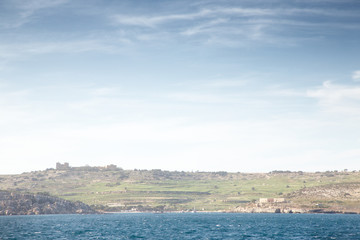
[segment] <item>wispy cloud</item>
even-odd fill
[[[266,9],[256,9],[234,8],[220,8],[218,9],[204,9],[197,12],[192,13],[180,14],[175,14],[152,16],[140,16],[114,15],[111,17],[114,21],[114,23],[125,25],[129,25],[149,27],[155,27],[160,24],[163,24],[174,21],[182,21],[195,20],[205,18],[211,18],[215,17],[216,18],[220,15],[254,16],[274,15],[275,14],[272,10]]]
[[[26,12],[27,13],[22,15],[27,15],[27,16],[31,15],[37,11],[43,9],[56,7],[65,3],[69,2],[69,0],[29,0],[25,2],[21,1],[14,1],[18,3],[18,8],[19,8]]]
[[[14,12],[15,17],[14,15],[12,18],[3,19],[2,23],[0,23],[0,26],[2,26],[6,28],[17,28],[31,21],[32,20],[34,15],[39,11],[45,9],[57,7],[70,1],[68,0],[34,0],[22,1],[16,0],[11,2],[13,4],[9,7],[12,7]]]
[[[210,14],[211,14],[212,10],[203,10],[195,13],[181,14],[162,15],[156,16],[143,17],[135,16],[119,15],[115,15],[111,17],[113,19],[115,23],[125,25],[143,26],[148,27],[154,27],[159,24],[165,23],[170,21],[185,20],[193,20],[201,17],[205,17]]]
[[[274,8],[270,9],[266,8],[243,8],[237,7],[227,8],[220,7],[216,8],[208,8],[197,11],[198,12],[179,14],[174,14],[151,16],[145,16],[123,15],[117,14],[110,17],[116,24],[127,25],[150,27],[156,27],[157,25],[164,24],[175,21],[185,21],[192,20],[205,19],[233,17],[265,17],[274,16],[278,18],[280,16],[290,16],[307,14],[311,15],[330,16],[349,17],[354,16],[358,16],[356,12],[340,10],[329,9],[329,10],[318,9],[302,8]]]
[[[6,66],[9,62],[21,59],[25,59],[30,56],[46,54],[77,54],[87,52],[98,52],[110,54],[119,53],[119,52],[126,53],[125,46],[129,45],[122,42],[120,45],[118,41],[107,42],[100,39],[85,39],[79,40],[73,39],[75,40],[61,41],[52,41],[48,40],[38,41],[23,43],[8,43],[0,44],[0,50],[2,54],[0,56],[0,68]]]
[[[254,8],[232,7],[213,7],[211,8],[203,8],[197,11],[179,14],[177,13],[169,14],[147,15],[122,15],[116,14],[111,16],[113,23],[117,25],[128,26],[134,26],[147,29],[153,33],[158,32],[169,32],[174,37],[180,35],[193,39],[200,35],[202,38],[198,40],[204,43],[211,44],[221,44],[231,46],[238,46],[243,42],[249,42],[253,41],[266,42],[271,44],[301,41],[308,39],[312,39],[327,34],[326,29],[342,28],[340,29],[356,28],[359,26],[349,22],[343,23],[338,19],[357,18],[359,12],[348,10],[305,8]],[[297,38],[296,35],[291,38],[286,33],[290,26],[292,32],[296,32],[298,27],[302,32]],[[316,22],[299,17],[304,15],[320,17],[322,20]],[[305,38],[303,32],[305,26],[307,33]],[[332,20],[336,17],[337,21]]]
[[[228,20],[226,19],[221,18],[219,19],[218,19],[198,25],[192,28],[190,28],[181,33],[181,34],[189,36],[205,32],[209,30],[210,28],[211,27],[228,22]]]
[[[112,46],[98,40],[88,40],[83,40],[64,41],[54,42],[39,42],[24,44],[19,44],[11,45],[6,48],[10,49],[13,48],[13,49],[17,48],[18,52],[32,54],[38,54],[55,53],[59,52],[70,53],[75,53],[93,51],[106,51],[110,52],[113,50]],[[12,51],[15,52],[17,51]]]

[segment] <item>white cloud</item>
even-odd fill
[[[309,90],[308,92],[308,96],[313,97],[320,99],[325,102],[330,103],[334,103],[347,99],[352,100],[356,100],[356,101],[360,100],[360,86],[356,86],[340,85],[334,84],[330,81],[325,81],[322,86],[315,90]]]
[[[356,81],[360,81],[360,70],[358,71],[354,71],[352,77],[353,80]]]
[[[329,81],[325,81],[322,86],[316,89],[307,91],[307,96],[309,97],[318,99],[320,106],[323,107],[324,111],[336,113],[349,114],[355,116],[360,116],[360,86],[356,85],[355,86],[351,85],[344,85],[334,84]]]

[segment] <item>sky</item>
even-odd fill
[[[69,162],[71,166],[103,166],[113,163],[124,169],[154,169],[190,171],[268,172],[274,170],[309,171],[348,170],[360,170],[360,2],[356,0],[126,0],[119,1],[80,0],[1,0],[0,5],[0,174],[13,174],[55,167],[56,162]]]

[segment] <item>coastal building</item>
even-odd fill
[[[69,164],[70,163],[66,162],[63,164],[62,164],[59,162],[57,162],[56,165],[56,170],[69,170],[70,168]]]
[[[260,198],[259,201],[259,203],[284,203],[286,202],[285,198]]]
[[[105,168],[108,170],[117,170],[117,168],[118,170],[117,165],[111,164],[109,166],[108,164]]]

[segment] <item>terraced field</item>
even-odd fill
[[[126,170],[118,169],[110,170],[98,167],[84,167],[65,170],[57,170],[51,169],[15,175],[0,175],[0,189],[16,191],[37,193],[41,192],[74,201],[81,201],[98,209],[110,211],[136,210],[141,211],[152,210],[187,211],[192,209],[210,211],[231,211],[240,205],[244,205],[262,198],[285,197],[295,205],[312,208],[321,205],[334,207],[353,208],[359,208],[360,199],[357,194],[357,187],[353,187],[351,192],[347,193],[350,185],[355,186],[360,186],[360,173],[341,171],[309,173],[300,172],[276,171],[269,173],[238,173],[216,172],[173,172],[157,170]],[[341,188],[345,191],[333,197],[324,198],[317,189],[328,189],[331,193]]]

